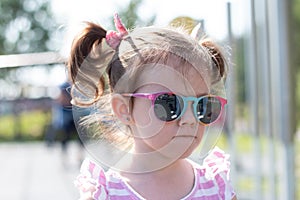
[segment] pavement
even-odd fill
[[[44,142],[31,142],[29,143],[0,143],[0,200],[75,200],[79,198],[78,192],[73,183],[79,172],[80,163],[81,163],[79,155],[84,155],[84,150],[76,143],[70,143],[68,149],[67,153],[62,153],[61,149],[59,144],[55,144],[49,147]]]
[[[77,142],[73,142],[69,144],[67,153],[62,153],[60,144],[56,143],[52,146],[48,146],[43,142],[35,142],[17,143],[0,143],[0,200],[75,200],[79,199],[79,194],[74,184],[74,180],[79,173],[79,169],[81,164],[81,158],[89,155],[79,146]],[[243,156],[236,158],[237,165],[231,174],[236,183],[247,180],[254,188],[237,188],[239,199],[253,199],[257,193],[254,187],[256,178],[259,177],[255,160],[255,156],[253,152],[249,154],[242,153]],[[270,165],[275,163],[276,171],[276,177],[282,178],[282,172],[285,170],[282,167],[282,158],[277,156],[275,160],[271,159],[266,152],[259,157],[261,162],[259,165],[262,169],[258,172],[267,177],[270,172]],[[270,188],[265,188],[262,196],[271,193]],[[262,191],[261,187],[258,191]]]

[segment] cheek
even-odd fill
[[[182,157],[184,158],[190,156],[201,143],[202,141],[203,136],[205,132],[205,127],[201,125],[197,125],[199,126],[193,130],[187,131],[183,130],[179,130],[182,132],[180,134],[184,133],[188,133],[191,135],[195,136],[195,138],[183,138],[179,137],[178,139],[173,142],[175,143],[170,143],[170,148],[168,149],[174,149],[172,153],[173,156]]]
[[[200,143],[205,132],[205,126],[201,125],[199,125],[197,133],[197,138],[199,142]]]
[[[146,100],[143,100],[136,98],[133,103],[132,108],[132,116],[134,120],[136,126],[140,127],[144,127],[148,126],[150,122],[151,122],[153,117],[151,115],[151,107],[152,109],[151,103]]]
[[[157,151],[158,151],[168,145],[169,145],[172,140],[172,136],[168,135],[168,133],[164,131],[161,131],[161,132],[150,138],[145,139],[144,142],[153,149]]]
[[[162,128],[160,132],[150,138],[146,138],[143,140],[144,144],[149,147],[150,151],[155,152],[158,156],[162,156],[166,158],[174,158],[182,153],[180,149],[180,143],[178,146],[178,143],[172,139],[178,130],[168,124],[163,128]]]
[[[205,127],[201,125],[199,125],[193,129],[187,129],[183,128],[183,129],[179,127],[175,124],[170,123],[170,124],[164,126],[164,127],[156,136],[145,141],[148,145],[159,151],[161,153],[169,157],[179,157],[187,153],[187,154],[191,154],[200,144],[202,140],[205,131]],[[183,135],[183,134],[196,136],[194,137],[196,138],[189,137],[185,138],[180,137],[173,140],[173,136],[179,135]]]
[[[151,104],[152,103],[144,100],[145,101],[143,101],[136,99],[133,106],[132,111],[132,116],[134,121],[134,125],[136,132],[137,133],[134,133],[136,137],[145,138],[150,138],[155,136],[160,133],[165,124],[166,123],[162,121],[158,119],[157,119],[154,113],[153,108]]]

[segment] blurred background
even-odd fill
[[[114,29],[112,15],[117,11],[128,28],[150,25],[162,26],[171,25],[183,25],[189,30],[201,21],[206,34],[223,45],[230,59],[230,72],[226,87],[229,104],[227,108],[227,119],[225,128],[218,145],[231,155],[231,175],[238,199],[251,200],[257,199],[286,200],[300,199],[300,147],[299,142],[300,106],[300,0],[181,0],[129,0],[119,1],[89,0],[79,1],[63,0],[0,0],[0,174],[0,199],[18,200],[23,199],[33,200],[40,199],[72,200],[79,198],[73,182],[79,171],[79,165],[86,153],[79,140],[72,119],[72,108],[69,102],[67,78],[65,63],[74,37],[82,27],[82,21],[91,21],[99,23],[107,29]]]

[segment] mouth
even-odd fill
[[[177,136],[173,136],[172,139],[177,138],[193,138],[197,139],[197,136],[191,135],[175,135]]]

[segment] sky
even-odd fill
[[[159,26],[165,26],[173,19],[179,16],[187,16],[197,20],[204,19],[205,21],[205,27],[209,36],[217,40],[221,40],[226,38],[228,32],[227,25],[227,2],[231,2],[232,6],[233,14],[232,18],[234,23],[233,30],[236,34],[241,34],[244,30],[246,25],[245,20],[246,15],[245,10],[247,0],[184,0],[143,0],[138,13],[142,19],[149,19],[152,15],[156,15],[156,21],[154,25]],[[82,21],[90,21],[97,22],[106,28],[110,25],[110,20],[114,13],[127,6],[130,0],[51,0],[53,10],[58,19],[61,23],[66,32],[62,47],[60,52],[64,55],[68,52],[71,45],[72,40],[82,27]]]

